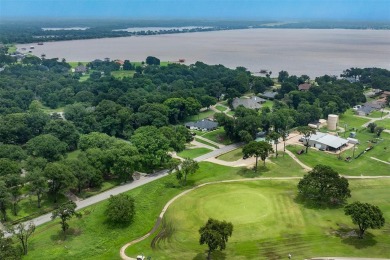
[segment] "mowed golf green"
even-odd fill
[[[199,228],[206,222],[209,217],[232,222],[234,227],[233,235],[229,240],[225,251],[213,253],[213,259],[285,259],[290,252],[296,259],[301,259],[319,256],[390,257],[390,227],[388,223],[382,230],[369,230],[364,240],[351,236],[351,231],[356,228],[348,217],[344,215],[343,208],[331,209],[321,209],[307,208],[301,204],[295,202],[296,188],[296,181],[248,181],[207,185],[197,189],[176,200],[168,210],[164,218],[165,227],[169,227],[168,235],[160,235],[162,239],[152,241],[154,236],[127,249],[126,252],[130,257],[142,252],[153,259],[205,259],[205,251],[208,247],[199,245]],[[390,192],[388,188],[390,180],[356,180],[351,182],[353,196],[350,201],[358,200],[375,204],[379,206],[385,214],[385,218],[390,220]]]

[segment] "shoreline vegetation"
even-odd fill
[[[113,38],[120,37],[164,34],[187,33],[194,32],[227,30],[244,29],[269,28],[288,29],[358,29],[381,30],[390,30],[390,22],[356,21],[345,22],[331,21],[244,21],[229,21],[220,20],[216,21],[208,20],[167,20],[163,21],[145,20],[138,21],[130,20],[106,20],[92,19],[70,20],[66,19],[60,20],[37,20],[31,21],[27,19],[11,19],[4,18],[0,24],[0,42],[4,44],[16,43],[20,44],[24,43],[45,42],[70,40],[85,39]],[[133,31],[131,28],[138,29]],[[145,30],[141,30],[144,26]]]

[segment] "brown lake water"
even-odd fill
[[[328,74],[333,75],[339,75],[343,70],[353,67],[377,67],[390,69],[390,30],[364,30],[322,29],[249,29],[245,30],[234,30],[146,36],[140,36],[54,42],[50,42],[39,45],[33,44],[35,48],[31,52],[39,57],[43,53],[49,58],[64,58],[68,61],[89,61],[106,58],[136,61],[142,61],[148,56],[156,56],[162,61],[176,61],[184,58],[186,64],[192,64],[199,61],[209,64],[220,64],[232,68],[242,66],[253,72],[258,72],[262,69],[271,70],[275,77],[280,70],[285,70],[292,74],[299,75],[306,74],[312,77]],[[19,50],[23,47],[28,49],[32,44],[17,45]]]

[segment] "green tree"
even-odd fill
[[[190,174],[194,174],[199,168],[198,162],[194,160],[189,158],[185,158],[185,159],[180,165],[180,169],[176,171],[176,176],[178,180],[182,180],[183,178],[183,184],[185,185],[187,180],[187,176]]]
[[[375,229],[379,229],[384,226],[385,222],[382,211],[377,206],[367,203],[355,202],[348,205],[344,208],[345,215],[351,216],[353,223],[358,225],[359,229],[359,238],[363,238],[364,233],[368,228]]]
[[[142,156],[138,152],[137,148],[133,145],[129,143],[121,141],[117,141],[112,148],[107,151],[108,153],[112,154],[113,165],[112,168],[114,173],[118,176],[120,181],[126,182],[130,179],[132,174],[140,167],[140,163]]]
[[[160,65],[160,60],[157,58],[152,56],[148,56],[146,59],[146,64],[149,65]]]
[[[13,241],[12,237],[6,237],[3,231],[1,229],[0,231],[0,249],[1,247],[0,254],[0,259],[5,260],[17,260],[21,259],[20,250],[19,250],[13,245]]]
[[[301,126],[297,128],[297,131],[301,134],[303,134],[304,140],[304,144],[306,148],[305,153],[307,153],[310,145],[309,142],[309,138],[310,140],[311,135],[316,134],[316,130],[308,126]]]
[[[84,151],[91,148],[99,148],[104,150],[110,148],[115,141],[115,138],[111,137],[108,135],[104,133],[95,132],[91,132],[91,133],[84,135],[81,136],[79,142],[79,148],[83,151]]]
[[[1,145],[0,146],[0,158],[5,158],[16,161],[21,161],[26,159],[27,158],[27,154],[26,153],[21,147],[16,145],[11,145],[3,144]]]
[[[66,222],[69,220],[74,216],[79,216],[81,215],[76,212],[76,208],[77,206],[75,202],[69,200],[69,201],[66,202],[62,204],[56,209],[52,212],[52,216],[51,217],[53,220],[58,217],[61,221],[61,228],[63,232],[64,234],[69,227],[69,224]]]
[[[53,194],[54,198],[54,202],[56,203],[58,198],[59,193],[67,191],[70,187],[74,187],[76,182],[76,180],[73,174],[71,169],[67,166],[60,163],[50,163],[45,167],[44,172],[44,176],[48,179],[50,192]]]
[[[340,204],[344,203],[346,199],[350,197],[350,192],[348,180],[346,178],[342,177],[334,170],[330,167],[325,165],[316,165],[313,169],[300,180],[298,184],[298,192],[299,196],[306,201],[313,202],[317,204]]]
[[[282,136],[277,132],[275,131],[271,131],[267,136],[267,140],[268,139],[274,143],[275,145],[275,150],[276,158],[278,157],[278,153],[277,146],[279,142],[279,138]]]
[[[130,223],[133,221],[135,214],[135,201],[131,196],[124,194],[118,194],[120,195],[113,196],[111,195],[108,201],[108,203],[106,211],[107,218],[108,218],[110,222],[117,223]]]
[[[16,216],[17,214],[18,204],[21,199],[22,192],[21,191],[22,185],[24,180],[22,179],[21,175],[17,174],[6,175],[5,181],[11,195],[11,202],[13,215]]]
[[[3,181],[0,181],[0,211],[2,215],[2,219],[3,221],[7,221],[7,213],[6,215],[7,205],[10,203],[11,199],[11,195],[6,185]]]
[[[286,81],[288,79],[289,75],[290,74],[286,71],[283,71],[283,70],[279,72],[278,77],[278,82],[282,83]]]
[[[56,120],[52,120],[45,126],[44,131],[46,134],[50,134],[56,137],[61,141],[66,143],[68,145],[67,149],[70,151],[77,149],[77,144],[80,136],[75,126],[72,122],[60,119]]]
[[[89,164],[88,163],[86,158],[81,156],[78,158],[69,158],[61,162],[62,163],[68,167],[69,167],[76,181],[76,185],[79,195],[81,192],[82,188],[84,188],[91,180],[96,173],[95,172],[96,170]]]
[[[141,155],[141,162],[142,166],[145,170],[150,171],[155,169],[159,166],[168,161],[170,157],[168,154],[169,146],[169,141],[156,127],[152,126],[141,127],[136,130],[130,140],[132,144],[134,144],[138,151]]]
[[[272,145],[267,142],[263,141],[258,142],[254,141],[251,141],[251,142],[245,145],[242,150],[244,157],[250,157],[255,156],[256,160],[255,170],[257,173],[258,163],[258,158],[260,157],[263,162],[265,167],[265,161],[269,154],[273,152],[273,150]]]
[[[384,129],[383,127],[378,126],[376,127],[375,128],[375,132],[377,136],[377,137],[381,137],[380,136]]]
[[[68,146],[66,143],[62,142],[56,137],[50,134],[44,134],[33,138],[28,141],[26,145],[27,153],[35,157],[42,157],[50,161],[55,161],[61,159],[62,156],[65,155]]]
[[[20,242],[22,247],[23,253],[25,255],[27,255],[28,251],[28,240],[31,235],[35,232],[35,225],[31,222],[29,222],[29,224],[20,223],[13,227],[12,232],[17,238]]]
[[[375,129],[377,128],[377,124],[372,122],[373,123],[369,123],[367,126],[367,127],[370,131],[371,133],[375,133]]]
[[[209,218],[205,225],[199,229],[200,239],[199,241],[200,245],[207,244],[208,248],[208,252],[207,259],[211,259],[212,252],[218,249],[222,251],[226,248],[226,244],[228,241],[229,237],[231,237],[233,232],[233,225],[231,222],[221,221]]]
[[[129,60],[125,60],[123,66],[123,70],[128,70],[126,71],[130,70],[133,70],[133,66]]]
[[[31,172],[28,173],[27,178],[27,186],[30,192],[37,196],[37,207],[41,209],[41,203],[43,194],[45,194],[48,190],[48,180],[44,175],[42,171],[38,169],[36,169]]]

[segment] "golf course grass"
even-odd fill
[[[389,223],[382,230],[369,230],[364,239],[358,239],[352,232],[356,227],[344,213],[342,208],[328,209],[307,208],[295,201],[297,180],[281,181],[264,181],[239,182],[208,185],[197,189],[176,200],[168,210],[164,218],[164,234],[152,237],[128,248],[126,252],[129,256],[134,256],[142,252],[153,259],[205,259],[207,246],[199,246],[199,229],[210,217],[234,223],[233,234],[228,243],[225,251],[213,253],[213,259],[284,259],[290,252],[296,260],[319,256],[389,257],[390,251]],[[390,193],[388,189],[390,180],[350,180],[352,191],[351,202],[356,200],[372,203],[379,206],[384,213],[386,219],[390,219]]]

